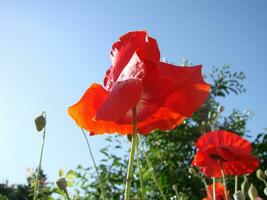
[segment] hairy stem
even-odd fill
[[[67,190],[64,191],[66,196],[67,200],[71,200],[70,196],[69,195]]]
[[[238,190],[238,176],[235,176],[235,194]]]
[[[228,200],[227,189],[227,187],[225,177],[223,165],[221,161],[220,160],[221,170],[223,181],[224,189],[225,199]]]
[[[36,177],[34,191],[34,196],[33,200],[36,200],[38,195],[39,185],[39,177],[41,166],[43,155],[44,146],[45,142],[46,131],[46,127],[44,127],[43,131],[43,135],[42,142],[41,151],[39,161],[37,172]],[[46,114],[47,113],[43,112],[43,116],[45,117],[46,120]]]
[[[99,172],[97,167],[96,164],[92,151],[90,145],[87,135],[83,129],[81,128],[82,131],[85,138],[89,153],[91,158],[93,162],[93,163],[97,176],[101,191],[101,195],[104,200],[106,199],[105,194],[105,193],[102,181],[101,180]]]
[[[134,157],[136,145],[136,141],[137,127],[137,120],[136,111],[136,107],[134,107],[132,113],[133,111],[133,132],[132,136],[131,147],[129,159],[128,166],[127,174],[125,187],[125,191],[124,200],[129,200],[130,196],[131,181],[132,177],[133,169]]]
[[[214,177],[212,178],[213,182],[213,200],[216,200],[216,178]]]
[[[144,156],[147,164],[149,168],[149,170],[152,176],[152,178],[155,183],[157,187],[160,192],[161,195],[164,200],[168,200],[167,199],[164,194],[162,189],[156,178],[156,176],[154,172],[153,167],[148,158],[144,149],[141,139],[140,134],[139,136],[139,142],[141,145]]]
[[[143,183],[143,176],[142,174],[140,161],[139,156],[139,143],[137,139],[136,144],[136,149],[137,153],[136,151],[137,157],[137,162],[139,174],[140,181],[141,193],[141,200],[142,200],[146,199],[144,197],[145,193]]]

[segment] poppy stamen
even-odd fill
[[[224,162],[226,161],[223,157],[217,154],[209,154],[210,158],[214,160],[218,160]]]

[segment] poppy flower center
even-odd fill
[[[227,154],[231,154],[230,150],[228,148],[224,147],[213,147],[212,149],[211,147],[209,154],[210,158],[214,160],[218,160],[224,162],[228,160],[229,158],[228,159],[229,155]]]
[[[225,162],[226,160],[224,158],[217,154],[209,154],[210,158],[214,160],[217,160]]]

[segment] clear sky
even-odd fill
[[[226,63],[231,65],[233,70],[244,71],[247,77],[245,84],[247,88],[247,93],[237,96],[231,95],[225,102],[227,108],[251,109],[255,115],[248,125],[252,133],[259,133],[266,127],[267,101],[266,89],[267,83],[267,1],[263,0],[254,1],[232,0],[219,1],[209,0],[155,0],[145,1],[141,0],[129,1],[122,0],[74,1],[59,0],[33,1],[24,1],[0,0],[0,154],[0,182],[8,179],[13,183],[25,182],[26,172],[27,167],[36,167],[38,161],[42,136],[36,133],[33,119],[45,109],[48,117],[47,128],[47,137],[43,163],[43,167],[50,181],[56,179],[58,168],[71,169],[82,163],[85,166],[92,165],[88,155],[83,136],[66,112],[67,108],[78,100],[86,89],[94,82],[102,82],[105,71],[110,65],[109,54],[111,46],[121,35],[129,31],[144,29],[148,31],[150,35],[157,39],[161,52],[161,56],[174,63],[179,63],[183,57],[196,64],[203,64],[205,73],[209,73],[212,65],[221,66]],[[97,160],[102,156],[97,151],[105,145],[104,136],[89,137]]]

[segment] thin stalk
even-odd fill
[[[213,200],[216,200],[216,178],[214,177],[212,178],[213,182]]]
[[[71,200],[70,196],[69,195],[67,190],[64,191],[66,196],[67,200]]]
[[[227,187],[225,177],[223,166],[221,161],[220,160],[221,170],[223,181],[224,189],[225,199],[228,200],[227,189]]]
[[[238,190],[238,176],[235,176],[235,194]]]
[[[146,199],[144,197],[145,193],[143,183],[143,177],[141,169],[140,161],[139,156],[139,143],[137,139],[136,144],[136,152],[137,162],[139,174],[140,183],[141,191],[141,200],[142,200]]]
[[[204,178],[198,174],[195,174],[195,176],[201,179],[204,185],[205,189],[205,191],[208,187],[208,186]]]
[[[175,192],[175,194],[178,199],[179,200],[183,200],[182,196],[181,198],[177,190],[176,184],[175,186],[174,184],[173,189]]]
[[[133,131],[131,144],[131,148],[129,158],[127,174],[125,186],[125,189],[124,200],[129,200],[130,196],[130,192],[131,182],[133,170],[134,157],[136,145],[136,141],[137,127],[137,122],[136,107],[134,107],[132,111],[133,113]]]
[[[167,199],[164,194],[162,189],[156,178],[153,168],[153,167],[148,158],[144,149],[141,139],[140,134],[139,137],[139,142],[141,145],[144,156],[147,164],[149,168],[150,173],[151,171],[152,178],[155,183],[157,187],[160,192],[161,195],[164,200],[168,200]]]
[[[41,166],[41,164],[43,156],[43,151],[45,142],[46,130],[46,125],[43,130],[43,134],[42,143],[40,156],[37,172],[35,182],[34,192],[34,196],[33,200],[36,200],[37,198],[39,187],[39,177]],[[44,111],[43,114],[46,120],[46,114]]]
[[[95,160],[91,149],[89,141],[87,135],[83,129],[81,128],[82,131],[85,138],[89,153],[91,158],[93,162],[93,163],[97,176],[101,191],[101,195],[104,200],[106,199],[105,194],[105,193],[102,181],[101,180],[99,172],[97,168]]]

